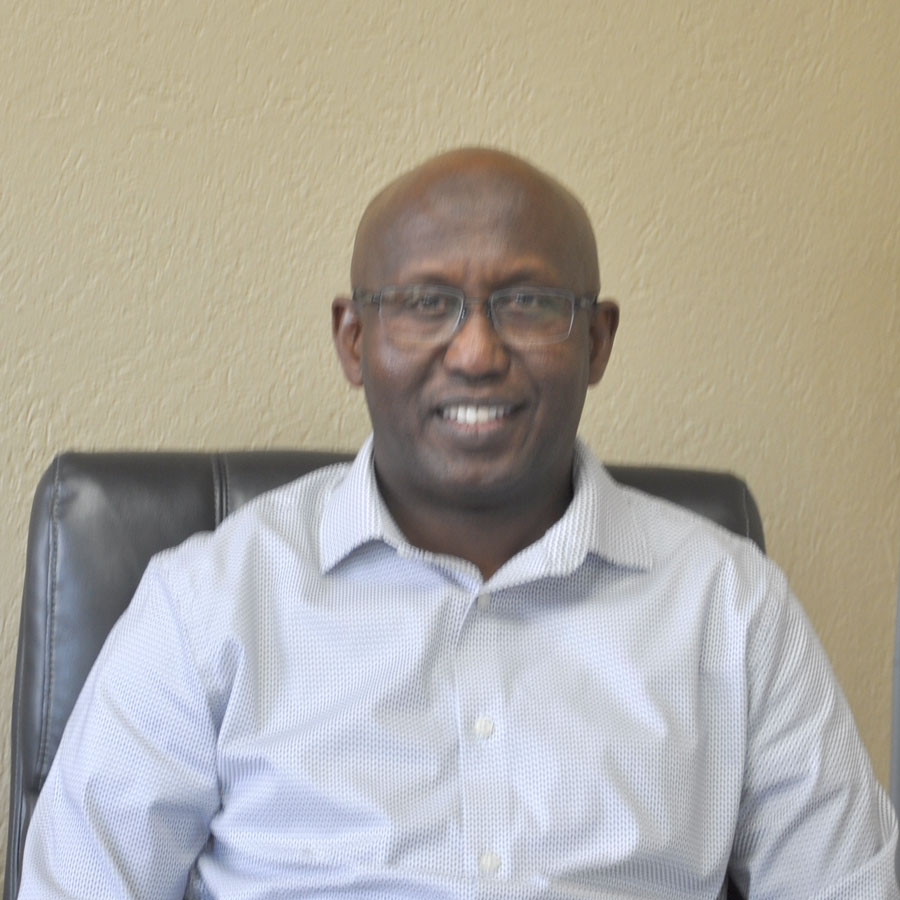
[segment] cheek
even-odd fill
[[[364,390],[370,406],[377,405],[389,412],[392,406],[405,403],[408,398],[416,395],[426,379],[430,364],[430,355],[414,348],[403,348],[395,347],[377,335],[371,335],[363,340],[361,367]]]
[[[569,341],[535,348],[531,356],[531,373],[536,382],[543,385],[550,391],[568,394],[575,390],[586,389],[590,371],[590,357],[589,348],[586,341]]]
[[[366,384],[371,384],[373,388],[379,383],[389,383],[399,378],[403,371],[403,365],[402,356],[397,349],[381,337],[375,327],[363,333],[361,358],[363,376]]]
[[[587,351],[583,353],[546,353],[541,366],[534,365],[531,370],[532,377],[538,386],[541,398],[540,422],[543,431],[552,431],[557,438],[567,437],[577,429],[589,384],[590,365]]]

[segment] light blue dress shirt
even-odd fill
[[[849,710],[814,634],[779,570],[752,545],[679,508],[615,484],[582,444],[576,450],[574,499],[561,521],[484,582],[473,564],[413,548],[392,523],[376,489],[369,441],[353,464],[320,471],[249,503],[219,527],[153,559],[132,603],[106,643],[69,723],[28,833],[21,898],[214,898],[218,900],[294,898],[596,898],[718,898],[727,869],[754,898],[897,899],[893,870],[897,829],[890,803],[875,780]]]

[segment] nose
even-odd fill
[[[508,369],[510,360],[507,347],[497,333],[489,317],[487,303],[467,301],[465,316],[460,326],[451,338],[444,355],[444,364],[450,370],[471,379],[481,379],[501,375]]]

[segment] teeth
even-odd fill
[[[442,418],[462,424],[471,425],[482,424],[503,417],[511,411],[509,406],[486,406],[464,405],[455,405],[442,408]]]

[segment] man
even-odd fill
[[[353,294],[332,303],[334,343],[347,378],[365,390],[374,432],[353,465],[316,473],[249,504],[218,528],[156,558],[101,654],[70,722],[29,831],[21,897],[272,898],[312,897],[717,898],[728,873],[749,898],[898,898],[893,872],[897,827],[824,656],[781,573],[748,543],[668,504],[616,486],[575,435],[587,389],[603,376],[619,319],[615,303],[600,300],[596,247],[587,215],[572,195],[548,176],[506,153],[469,149],[438,156],[392,183],[370,204],[359,227],[351,268]]]

